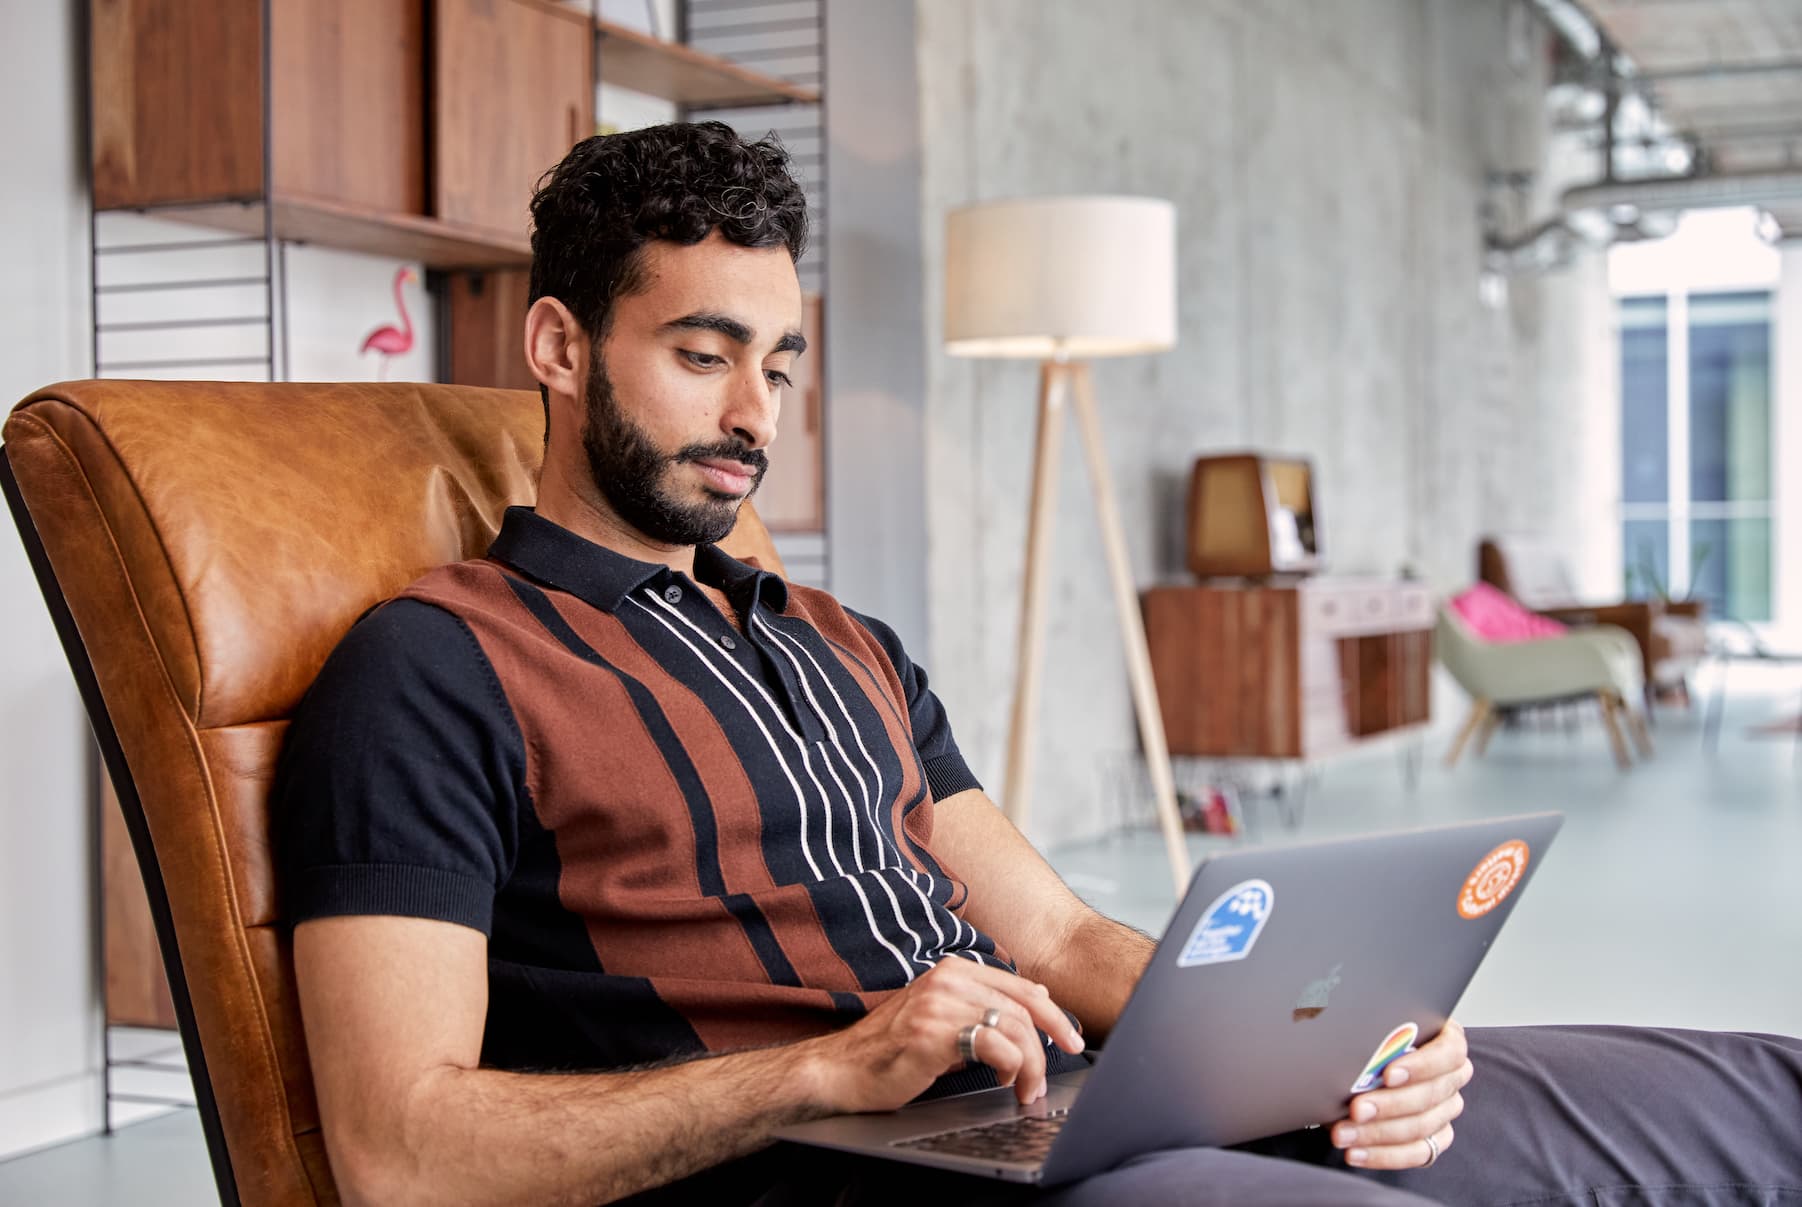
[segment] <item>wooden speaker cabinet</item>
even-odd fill
[[[1408,583],[1315,579],[1281,586],[1223,584],[1155,587],[1143,596],[1145,626],[1170,752],[1179,755],[1310,760],[1346,749],[1357,741],[1428,722],[1434,612],[1427,588]]]

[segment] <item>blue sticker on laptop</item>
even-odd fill
[[[1221,894],[1204,912],[1182,949],[1177,961],[1179,967],[1195,967],[1243,959],[1249,955],[1273,908],[1275,892],[1267,881],[1255,879],[1241,882]]]

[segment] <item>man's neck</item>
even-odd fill
[[[694,572],[695,547],[691,545],[672,546],[654,542],[620,518],[598,493],[576,490],[546,466],[535,508],[537,514],[594,543],[638,561],[662,563],[692,579]]]

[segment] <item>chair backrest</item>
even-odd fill
[[[270,850],[266,797],[289,714],[337,641],[361,613],[434,566],[484,553],[508,505],[533,502],[544,434],[537,393],[410,384],[332,385],[87,381],[49,387],[22,401],[5,423],[0,477],[74,669],[134,839],[164,957],[223,1202],[254,1204],[337,1202],[322,1141],[292,975],[291,952]],[[724,548],[782,572],[766,532],[748,505]]]
[[[1527,536],[1511,535],[1487,538],[1480,543],[1478,555],[1478,578],[1503,591],[1531,610],[1572,607],[1578,603],[1576,590],[1561,553],[1546,541]]]
[[[1434,639],[1434,651],[1441,663],[1465,692],[1474,696],[1484,694],[1477,669],[1483,644],[1464,622],[1449,602],[1441,602],[1437,609],[1436,629]]]

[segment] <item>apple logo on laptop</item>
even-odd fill
[[[1331,992],[1341,981],[1342,963],[1335,965],[1326,977],[1309,983],[1304,989],[1292,1013],[1292,1021],[1297,1022],[1307,1021],[1317,1017],[1326,1009]]]

